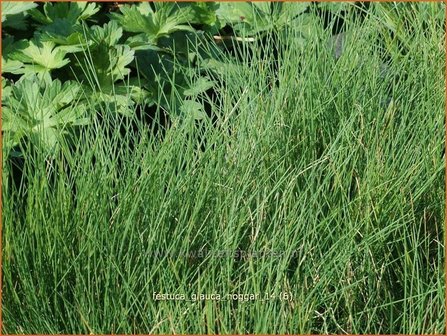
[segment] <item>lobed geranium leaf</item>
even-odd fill
[[[295,19],[294,22],[299,28],[299,30],[297,30],[301,33],[301,37],[305,40],[309,39],[311,36],[315,36],[317,32],[322,30],[322,28],[318,17],[312,13],[304,13],[304,14]]]
[[[110,22],[101,27],[99,26],[93,26],[88,33],[91,44],[88,50],[88,56],[84,55],[80,55],[77,59],[76,67],[80,70],[78,76],[83,79],[87,79],[89,75],[85,73],[85,69],[89,69],[89,71],[94,73],[95,83],[96,89],[101,89],[111,85],[115,82],[124,78],[131,72],[128,66],[134,59],[134,51],[127,45],[117,44],[122,35],[122,28],[118,27],[117,22]]]
[[[202,68],[208,70],[213,71],[213,72],[221,77],[224,77],[230,73],[242,73],[243,69],[242,65],[236,63],[224,62],[215,59],[209,58],[211,59],[207,59],[203,60],[202,64]]]
[[[184,90],[183,94],[186,96],[196,96],[202,93],[211,88],[215,85],[215,82],[206,77],[199,77],[188,89]]]
[[[274,2],[272,6],[273,6],[273,15],[275,16],[276,26],[283,26],[288,24],[292,24],[293,20],[297,18],[307,10],[311,4],[310,2]]]
[[[25,136],[36,141],[43,146],[46,151],[51,151],[57,143],[57,139],[68,126],[78,125],[86,123],[86,109],[84,105],[79,103],[81,85],[74,82],[68,81],[63,84],[58,80],[46,82],[40,82],[37,76],[24,76],[13,86],[10,95],[6,97],[2,102],[3,114],[3,129],[8,135],[11,147],[15,145]]]
[[[153,95],[148,91],[142,88],[141,84],[137,78],[132,78],[125,82],[117,83],[101,87],[101,91],[93,90],[91,88],[87,88],[87,92],[92,101],[96,104],[105,104],[109,111],[122,114],[126,116],[130,116],[134,115],[135,109],[135,104],[143,104],[147,106],[151,106],[155,103]]]
[[[13,60],[23,62],[24,66],[14,73],[31,74],[35,73],[41,76],[49,73],[51,70],[61,68],[69,63],[69,59],[65,58],[67,51],[60,47],[56,47],[54,43],[50,41],[41,41],[34,39],[30,41],[22,40],[16,43],[15,50],[10,53],[10,58]]]
[[[87,41],[80,25],[81,24],[74,24],[67,19],[59,19],[59,18],[50,24],[42,26],[39,30],[43,33],[40,36],[40,40],[44,42],[48,41],[60,46],[63,46],[62,50],[72,53],[80,51],[86,48],[92,41]]]
[[[190,116],[196,120],[200,120],[206,118],[206,114],[204,110],[203,105],[193,100],[184,100],[180,108],[181,112],[185,114],[186,116]]]
[[[116,21],[111,21],[107,23],[102,27],[98,26],[92,26],[90,30],[90,37],[94,44],[99,45],[104,43],[108,46],[113,46],[118,44],[120,38],[122,37],[123,31],[121,27],[119,27]]]
[[[7,131],[22,132],[27,129],[26,128],[26,122],[17,114],[12,111],[12,109],[6,106],[2,106],[2,131]]]
[[[26,30],[27,28],[27,23],[25,19],[25,14],[21,13],[22,14],[10,15],[2,25],[3,28],[7,28],[5,27],[12,28],[18,30]]]
[[[122,26],[125,31],[136,33],[144,33],[150,36],[155,39],[157,32],[157,28],[153,20],[153,13],[148,4],[142,3],[143,4],[130,6],[126,5],[120,7],[121,14],[116,13],[112,13],[111,17],[115,20]]]
[[[95,76],[97,80],[98,89],[111,85],[115,82],[124,78],[130,73],[130,69],[127,67],[134,59],[134,52],[128,45],[117,45],[113,47],[109,47],[104,44],[102,44],[91,49],[90,52],[91,56],[90,65],[83,58],[80,62],[77,66],[80,68],[85,68],[89,67],[95,72]],[[79,75],[82,78],[86,76],[81,72]]]
[[[195,31],[187,23],[194,19],[194,11],[191,6],[185,7],[181,7],[177,4],[173,3],[155,3],[156,10],[154,12],[148,3],[140,3],[142,4],[129,6],[127,5],[120,7],[121,14],[116,13],[112,13],[111,17],[121,25],[125,31],[136,33],[141,33],[146,34],[148,43],[155,44],[159,38],[180,30]]]
[[[248,2],[221,2],[219,8],[216,12],[219,19],[225,23],[232,25],[233,29],[238,32],[242,32],[249,35],[253,35],[259,32],[272,28],[273,26],[271,19],[265,11],[266,9],[265,5]]]
[[[7,106],[2,106],[2,122],[3,144],[3,154],[6,158],[13,148],[19,144],[21,139],[26,135],[27,129],[27,123],[18,115],[12,111],[12,109]]]
[[[2,40],[2,56],[1,60],[2,64],[2,73],[11,73],[16,74],[20,73],[20,69],[23,68],[23,63],[17,60],[11,59],[11,54],[18,49],[17,45],[14,41],[13,37],[9,36],[5,36]]]
[[[137,51],[138,50],[151,50],[162,51],[162,48],[158,47],[155,43],[155,40],[148,35],[143,33],[144,34],[139,34],[134,36],[130,36],[126,41],[126,44],[130,46],[133,50]]]
[[[295,24],[294,19],[306,11],[310,4],[309,2],[226,2],[222,2],[216,12],[219,19],[226,24],[230,24],[236,32],[242,33],[248,35],[254,35],[264,31],[270,30],[274,28],[279,28],[286,25]]]
[[[21,74],[23,72],[21,72],[24,65],[22,62],[14,60],[8,59],[5,60],[2,56],[2,72],[5,73]]]
[[[65,19],[73,23],[79,23],[80,21],[88,19],[99,11],[99,7],[96,3],[78,2],[57,2],[59,3],[46,2],[43,7],[43,12],[37,9],[33,9],[28,12],[32,18],[42,24],[49,24],[59,19]]]
[[[154,21],[157,25],[158,29],[157,37],[168,35],[175,31],[182,30],[193,31],[195,30],[188,25],[195,17],[195,12],[191,6],[181,7],[175,3],[159,2],[161,3],[155,3],[156,11],[154,15]]]
[[[186,6],[190,6],[194,13],[194,17],[188,22],[195,24],[202,24],[210,26],[214,25],[218,22],[217,18],[216,11],[219,7],[218,3],[214,2],[196,2],[192,4],[188,3],[183,4]],[[179,3],[180,6],[184,3]]]
[[[111,76],[116,80],[122,79],[130,73],[130,69],[125,67],[133,61],[134,57],[134,52],[129,46],[125,45],[118,45],[111,50],[110,57],[110,63],[108,71],[109,71]]]
[[[4,22],[8,17],[9,16],[14,15],[21,14],[27,11],[36,7],[37,7],[37,4],[33,2],[9,1],[2,2],[4,1],[1,2],[2,16],[2,22]]]
[[[1,2],[2,12],[2,24],[3,28],[8,27],[19,30],[27,30],[27,24],[25,20],[29,10],[33,9],[33,8],[37,7],[37,4],[30,2],[13,2],[7,1],[9,2]]]

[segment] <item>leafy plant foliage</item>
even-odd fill
[[[171,116],[181,117],[187,114],[204,117],[203,98],[206,92],[210,92],[226,71],[238,69],[236,45],[240,44],[251,52],[265,52],[269,48],[276,48],[272,42],[268,47],[260,46],[265,39],[270,40],[276,34],[285,34],[292,25],[297,33],[293,38],[298,47],[305,48],[307,40],[319,30],[328,16],[320,13],[329,13],[334,18],[342,18],[356,8],[355,3],[267,2],[156,2],[122,3],[113,8],[105,4],[90,2],[2,2],[2,72],[3,83],[13,87],[23,79],[18,86],[22,91],[32,78],[37,81],[39,89],[51,88],[57,83],[78,81],[83,93],[83,104],[99,111],[131,117],[139,110],[158,109]],[[397,12],[401,7],[389,4],[375,6],[377,15],[382,18],[383,44],[389,55],[396,58],[409,48],[407,31]],[[434,10],[432,5],[421,5],[427,14]],[[392,39],[398,39],[402,48],[396,51]],[[421,8],[410,6],[403,9],[411,13]]]
[[[3,116],[3,130],[6,136],[5,147],[10,149],[20,144],[22,140],[28,138],[40,146],[48,154],[53,153],[58,143],[58,137],[69,132],[71,126],[77,126],[86,124],[88,120],[86,113],[86,106],[80,102],[82,88],[77,82],[68,81],[61,83],[58,79],[47,82],[40,82],[37,76],[30,75],[22,77],[14,86],[3,86],[2,112]]]

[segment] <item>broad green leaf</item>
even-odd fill
[[[5,99],[5,97],[7,97],[11,94],[12,90],[10,82],[7,78],[6,80],[3,76],[1,77],[2,83],[2,103]]]
[[[116,80],[122,79],[130,73],[130,69],[125,67],[133,61],[134,57],[134,51],[130,49],[130,47],[126,45],[118,45],[111,50],[110,57],[111,62],[108,70],[111,76]]]
[[[237,31],[249,35],[253,35],[259,32],[273,28],[273,21],[271,16],[266,11],[264,13],[265,5],[261,5],[250,2],[222,2],[216,13],[220,20],[231,25]]]
[[[119,28],[116,22],[110,22],[101,27],[97,26],[93,26],[89,33],[90,39],[92,43],[88,50],[88,54],[77,58],[77,62],[74,65],[80,79],[88,81],[93,88],[101,92],[106,88],[110,87],[116,82],[125,78],[130,72],[128,65],[134,61],[134,55],[135,51],[131,49],[128,45],[117,44],[122,35],[122,28]]]
[[[108,46],[112,46],[116,45],[121,37],[122,37],[123,31],[121,27],[119,27],[116,21],[111,21],[107,23],[102,27],[98,26],[92,26],[90,32],[90,37],[94,43],[94,44],[98,45],[104,43]]]
[[[105,105],[110,112],[124,114],[122,115],[130,116],[134,115],[135,109],[135,104],[143,104],[147,106],[152,106],[155,102],[153,96],[150,92],[142,88],[142,84],[135,78],[133,78],[128,81],[102,87],[100,91],[95,91],[87,87],[90,100],[97,104]]]
[[[24,65],[23,63],[19,61],[7,59],[6,61],[2,56],[2,73],[8,73],[19,74],[23,73],[21,72]]]
[[[16,42],[15,42],[13,37],[11,36],[6,36],[2,38],[2,57],[7,58],[9,58],[11,53],[15,52],[15,51],[19,50],[22,45],[20,45]]]
[[[158,85],[158,82],[161,80],[169,81],[170,77],[166,74],[172,74],[174,71],[174,65],[172,56],[166,53],[159,53],[153,50],[140,50],[136,52],[136,57],[139,71],[150,83],[154,83],[154,85]]]
[[[59,19],[65,19],[73,23],[78,23],[83,20],[87,19],[98,12],[99,8],[96,3],[78,2],[57,2],[59,3],[46,2],[43,7],[43,12],[37,9],[32,9],[29,13],[33,19],[43,24],[49,24]]]
[[[113,91],[112,89],[113,94],[125,96],[137,103],[142,104],[151,105],[154,103],[153,98],[153,94],[142,87],[143,86],[141,82],[138,78],[132,78],[125,81],[125,83],[114,84]]]
[[[67,52],[76,52],[81,51],[86,48],[90,41],[86,41],[85,37],[79,24],[74,24],[67,19],[61,19],[57,18],[52,24],[42,26],[41,30],[42,32],[41,37],[41,41],[45,42],[46,41],[52,42],[57,45],[61,45],[64,46],[63,50]]]
[[[112,85],[113,83],[126,77],[130,73],[130,69],[127,67],[134,59],[134,52],[128,45],[117,45],[113,47],[110,47],[104,44],[102,44],[90,50],[91,59],[87,61],[84,58],[80,59],[80,63],[76,65],[79,69],[79,77],[84,79],[85,75],[81,69],[90,69],[89,71],[94,72],[94,77],[97,79],[95,84],[100,85],[96,89]]]
[[[10,154],[12,149],[19,144],[22,138],[26,135],[27,129],[27,124],[20,116],[13,112],[10,108],[6,106],[2,106],[2,121],[3,143],[3,154],[5,158]]]
[[[202,32],[193,32],[177,31],[166,37],[159,38],[158,45],[165,52],[175,55],[176,60],[186,65],[194,62],[198,50],[200,46],[204,44],[205,39]]]
[[[215,82],[205,77],[199,77],[191,86],[191,87],[185,90],[184,90],[183,94],[186,96],[196,96],[201,93],[202,93],[211,88],[215,85]]]
[[[18,49],[17,45],[12,37],[7,36],[2,39],[2,73],[10,73],[19,74],[20,70],[23,66],[23,63],[17,60],[10,59],[11,54]]]
[[[236,74],[239,73],[243,73],[243,66],[235,63],[230,63],[219,61],[215,59],[207,59],[202,62],[202,65],[201,65],[203,69],[210,70],[219,75],[223,77],[224,77],[230,73]]]
[[[254,18],[255,14],[252,3],[246,2],[235,3],[231,2],[221,2],[219,7],[216,13],[218,17],[228,23],[247,22],[251,24],[254,22]]]
[[[184,7],[179,7],[179,5],[175,3],[160,2],[155,4],[157,10],[154,15],[154,21],[158,28],[158,37],[169,34],[175,31],[180,30],[195,31],[188,25],[195,17],[194,9],[190,6]]]
[[[24,63],[24,66],[17,73],[29,74],[30,73],[37,73],[41,75],[51,72],[51,70],[61,68],[69,63],[69,59],[65,58],[67,52],[60,47],[56,47],[54,43],[50,41],[41,41],[33,40],[29,41],[23,40],[17,44],[17,49],[10,54],[11,59]]]
[[[301,34],[301,38],[305,40],[302,41],[308,40],[311,36],[316,36],[320,35],[316,33],[320,32],[321,33],[322,28],[318,17],[312,13],[304,13],[294,20],[294,24],[299,28],[297,29]]]
[[[9,1],[3,2],[2,0],[1,4],[2,14],[2,22],[4,22],[8,17],[8,16],[20,14],[36,7],[37,7],[37,4],[33,2],[23,2],[15,1],[13,2]]]
[[[78,57],[75,65],[79,78],[89,80],[90,84],[95,86],[96,90],[109,86],[118,80],[122,79],[129,74],[130,70],[127,66],[134,60],[134,51],[127,45],[123,45],[117,44],[122,35],[122,28],[118,27],[117,23],[113,21],[101,26],[93,26],[88,33],[91,44],[88,50],[88,54]],[[94,78],[94,83],[91,82]]]
[[[252,2],[252,5],[258,9],[262,12],[263,12],[263,14],[267,15],[271,14],[272,2],[268,1],[263,1],[261,2]]]
[[[235,31],[247,35],[252,35],[275,28],[280,28],[286,25],[294,24],[294,19],[306,11],[310,4],[309,2],[221,2],[219,8],[216,12],[220,20],[225,23],[230,24]]]
[[[119,114],[123,115],[127,117],[132,117],[135,113],[135,102],[127,96],[115,94],[106,94],[102,92],[95,92],[91,97],[91,99],[101,106],[101,109],[105,109],[108,113]]]
[[[57,139],[66,129],[66,127],[83,124],[86,122],[85,114],[86,112],[85,105],[79,104],[80,94],[80,85],[74,82],[68,81],[63,84],[58,80],[47,83],[39,83],[38,77],[34,76],[24,76],[13,86],[10,95],[2,101],[3,109],[4,113],[3,118],[3,130],[7,133],[12,146],[16,144],[25,136],[42,145],[46,151],[51,151],[57,143]]]
[[[155,43],[159,38],[180,30],[194,31],[187,23],[194,19],[194,12],[191,6],[185,7],[180,7],[174,3],[155,3],[156,11],[153,11],[147,3],[141,3],[143,4],[129,6],[125,5],[120,8],[121,14],[116,13],[112,13],[111,17],[117,21],[123,28],[126,32],[143,33],[147,35],[147,40],[151,43]]]
[[[121,14],[116,13],[112,13],[111,16],[114,19],[122,26],[125,31],[136,33],[145,33],[149,35],[154,39],[155,39],[157,31],[157,27],[153,21],[153,16],[152,12],[146,14],[142,14],[141,8],[143,4],[139,6],[134,5],[130,6],[126,5],[122,6],[120,9]]]
[[[185,6],[190,6],[194,12],[193,18],[189,22],[193,24],[202,24],[210,26],[214,26],[217,22],[217,18],[216,11],[219,7],[218,3],[214,2],[197,2],[192,4],[190,3],[184,3]],[[178,3],[182,5],[183,3]]]
[[[2,131],[11,131],[23,133],[26,129],[27,124],[26,123],[20,116],[20,115],[12,111],[11,108],[7,107],[8,106],[3,106],[2,109]]]
[[[126,41],[126,44],[130,46],[133,50],[149,50],[149,49],[153,50],[162,51],[162,48],[157,47],[155,43],[156,43],[155,39],[146,34],[142,33],[134,36],[129,37]]]
[[[195,101],[191,100],[184,100],[180,108],[181,112],[185,114],[186,116],[190,116],[194,118],[195,119],[200,120],[206,118],[206,114],[204,110],[203,105]]]
[[[5,28],[7,27],[19,30],[26,30],[27,28],[26,16],[28,15],[27,11],[37,6],[37,4],[30,2],[1,2],[2,10],[2,27]]]
[[[274,15],[276,16],[276,25],[281,26],[289,24],[293,24],[293,19],[295,19],[305,12],[309,7],[311,3],[309,2],[273,2]]]
[[[26,30],[27,28],[27,24],[25,15],[21,13],[21,14],[12,15],[8,17],[4,23],[2,25],[3,28],[12,28],[18,30]]]

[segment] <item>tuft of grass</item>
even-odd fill
[[[443,19],[427,10],[428,29],[421,29],[421,21],[413,20],[411,34],[405,36],[405,53],[391,55],[384,65],[385,47],[379,43],[383,23],[374,15],[367,15],[362,23],[348,20],[341,57],[336,58],[329,43],[330,31],[315,26],[305,45],[294,28],[265,41],[264,49],[240,50],[251,54],[220,71],[216,100],[209,100],[213,117],[199,120],[187,115],[171,120],[170,126],[155,135],[151,126],[107,111],[92,111],[93,124],[81,130],[78,142],[62,144],[59,152],[51,160],[32,148],[24,148],[22,180],[14,183],[5,173],[13,171],[13,161],[4,161],[3,216],[3,313],[5,333],[54,333],[247,334],[321,333],[422,334],[445,333],[444,222],[444,114],[445,108],[444,75],[445,65]],[[190,300],[193,294],[260,294],[263,300]],[[187,300],[154,300],[154,293],[184,294]],[[421,9],[412,6],[412,15],[422,18]]]

